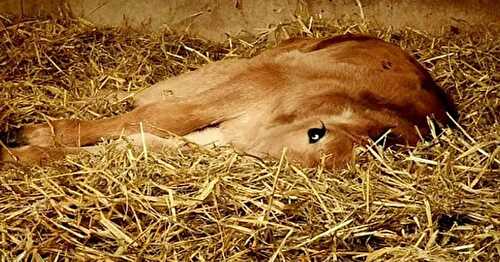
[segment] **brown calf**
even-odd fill
[[[456,117],[456,110],[450,99],[434,82],[428,72],[413,58],[399,47],[376,38],[359,35],[343,35],[325,39],[290,40],[251,59],[226,60],[213,63],[202,68],[158,83],[136,97],[134,111],[112,118],[92,121],[60,120],[45,124],[27,126],[9,136],[7,144],[18,146],[2,150],[1,161],[16,160],[38,163],[58,158],[83,146],[93,145],[104,137],[133,136],[143,130],[150,144],[163,144],[162,137],[168,131],[200,143],[216,142],[220,144],[232,144],[235,148],[254,155],[279,157],[286,146],[289,158],[308,166],[316,166],[323,157],[327,166],[332,167],[341,165],[350,159],[354,145],[365,143],[368,138],[375,138],[391,128],[393,142],[415,144],[419,139],[418,131],[424,135],[429,133],[426,117],[431,116],[438,121],[447,122],[446,111]]]

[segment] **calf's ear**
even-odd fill
[[[306,53],[315,51],[323,49],[336,44],[348,41],[356,41],[361,42],[359,41],[376,40],[374,39],[379,40],[376,38],[371,36],[356,34],[343,34],[345,35],[340,35],[328,38],[322,39],[320,39],[316,41],[312,41],[298,49],[302,52]]]
[[[275,52],[289,51],[294,50],[299,50],[300,52],[307,53],[323,49],[335,44],[348,41],[360,41],[373,40],[378,38],[370,36],[358,34],[345,34],[343,35],[339,35],[327,38],[316,39],[291,38],[281,42],[275,50]]]

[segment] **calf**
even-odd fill
[[[429,133],[427,119],[428,115],[441,122],[447,122],[447,111],[453,116],[457,115],[455,107],[443,90],[437,86],[429,74],[414,58],[397,46],[369,36],[348,34],[324,39],[303,39],[287,40],[276,48],[268,50],[250,59],[231,59],[208,64],[200,69],[160,82],[135,97],[135,107],[132,111],[112,118],[88,121],[76,120],[59,120],[48,123],[26,126],[4,138],[5,142],[10,148],[4,148],[0,155],[2,161],[17,160],[24,162],[40,163],[61,157],[68,153],[77,152],[80,147],[91,146],[104,137],[130,136],[138,143],[142,143],[144,139],[138,139],[137,134],[141,133],[147,143],[157,146],[167,142],[163,138],[170,132],[199,143],[231,144],[237,149],[253,155],[279,157],[286,146],[288,158],[308,166],[315,166],[323,160],[327,167],[340,167],[351,157],[354,146],[376,138],[391,129],[391,142],[414,145],[419,139],[419,133],[425,135]]]

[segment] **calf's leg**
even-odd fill
[[[246,97],[235,95],[235,92],[228,92],[218,89],[209,90],[202,95],[189,98],[184,101],[172,103],[164,102],[157,102],[138,107],[132,111],[112,118],[97,120],[58,120],[47,123],[28,126],[21,128],[14,137],[14,141],[8,141],[14,144],[18,144],[17,148],[2,148],[0,161],[15,160],[16,156],[25,156],[20,158],[35,159],[27,162],[48,161],[78,150],[73,147],[93,145],[102,138],[112,138],[122,136],[126,136],[143,132],[162,137],[170,133],[182,136],[237,116],[250,106]],[[228,102],[221,106],[220,100]],[[243,99],[247,103],[242,103]]]
[[[62,146],[77,147],[91,145],[99,141],[103,137],[110,138],[139,133],[142,131],[161,136],[169,132],[182,136],[207,126],[214,124],[223,120],[225,116],[224,110],[213,109],[202,105],[195,105],[191,103],[179,103],[173,104],[159,103],[155,103],[140,107],[128,113],[118,116],[106,119],[96,120],[60,120],[52,121],[46,124],[39,124],[25,127],[19,130],[14,143],[21,145],[32,145],[44,147],[57,146]]]
[[[55,147],[31,145],[24,146],[13,148],[0,148],[0,161],[5,162],[16,162],[18,161],[27,164],[43,165],[55,160],[63,159],[68,154],[77,154],[84,151],[95,153],[99,151],[99,146],[71,147],[66,146],[60,147]],[[129,145],[134,147],[138,150],[144,149],[146,151],[158,151],[166,147],[169,148],[173,148],[182,145],[186,141],[178,137],[172,136],[168,138],[159,137],[149,133],[142,133],[128,136],[123,140],[119,142],[118,147],[125,147]]]

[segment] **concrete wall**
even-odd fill
[[[391,26],[395,28],[400,28],[408,26],[429,32],[435,32],[452,25],[461,28],[470,26],[481,25],[493,28],[500,29],[500,0],[340,0],[0,0],[0,13],[13,13],[26,16],[53,14],[68,10],[75,16],[83,17],[97,24],[108,25],[119,25],[125,20],[130,24],[150,23],[153,29],[165,24],[174,29],[182,30],[188,26],[191,31],[207,38],[219,40],[225,38],[225,33],[236,34],[242,31],[253,33],[257,32],[259,28],[265,28],[269,25],[292,19],[297,14],[304,16],[313,15],[321,15],[328,18],[360,18],[363,9],[363,15],[368,21],[377,23],[383,26]]]

